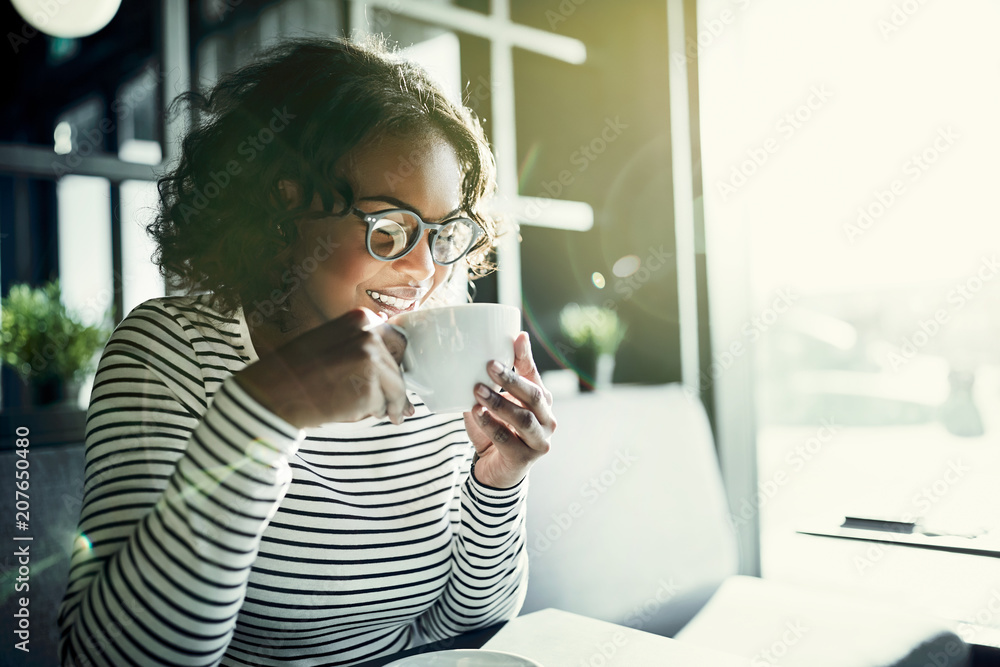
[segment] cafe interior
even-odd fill
[[[9,632],[17,607],[17,555],[3,556],[4,665],[58,665],[58,618],[83,498],[86,414],[97,358],[115,324],[142,302],[177,292],[150,259],[155,249],[145,230],[158,204],[156,181],[178,156],[178,142],[198,117],[170,105],[182,91],[203,91],[266,45],[293,36],[384,37],[478,117],[496,158],[497,192],[489,206],[504,220],[493,273],[467,283],[471,300],[518,307],[558,422],[550,451],[531,468],[525,529],[530,581],[518,617],[452,640],[363,664],[404,665],[756,665],[864,667],[1000,665],[1000,277],[1000,201],[996,197],[1000,140],[1000,5],[992,1],[846,0],[835,3],[756,0],[19,0],[2,3],[5,90],[0,137],[0,275],[4,300],[0,434],[5,518],[22,509],[13,487],[21,433],[31,433],[31,651],[18,650]],[[60,315],[86,326],[77,365],[61,375],[33,377],[16,358],[9,317],[34,321],[42,357],[54,358],[52,322],[13,305],[16,289],[52,285]],[[459,649],[469,662],[431,662],[429,656]],[[12,519],[3,534],[18,540]]]

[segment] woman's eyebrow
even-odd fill
[[[425,216],[416,208],[409,204],[389,195],[379,195],[359,198],[358,201],[379,201],[391,204],[393,206],[411,211],[423,220],[427,221]],[[441,218],[442,220],[446,220],[458,214],[462,208],[456,208]]]

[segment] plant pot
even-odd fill
[[[597,389],[609,389],[612,385],[612,381],[615,365],[615,356],[611,354],[601,354],[597,359],[595,383]]]
[[[48,410],[52,409],[67,410],[78,410],[78,402],[82,384],[73,380],[68,381],[57,378],[48,378],[24,383],[24,406],[40,410]]]
[[[590,392],[598,390],[608,390],[612,385],[612,380],[615,364],[615,357],[611,354],[601,354],[597,355],[580,355],[577,360],[577,366],[576,370],[579,377],[579,388],[581,392]]]

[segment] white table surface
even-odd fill
[[[481,648],[514,653],[536,661],[544,667],[653,667],[663,665],[682,667],[748,667],[750,663],[744,658],[711,650],[630,628],[554,609],[546,609],[517,617],[509,622]]]

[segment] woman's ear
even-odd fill
[[[286,210],[295,208],[301,205],[302,197],[302,188],[297,182],[286,179],[282,179],[278,181],[278,189],[281,203]]]

